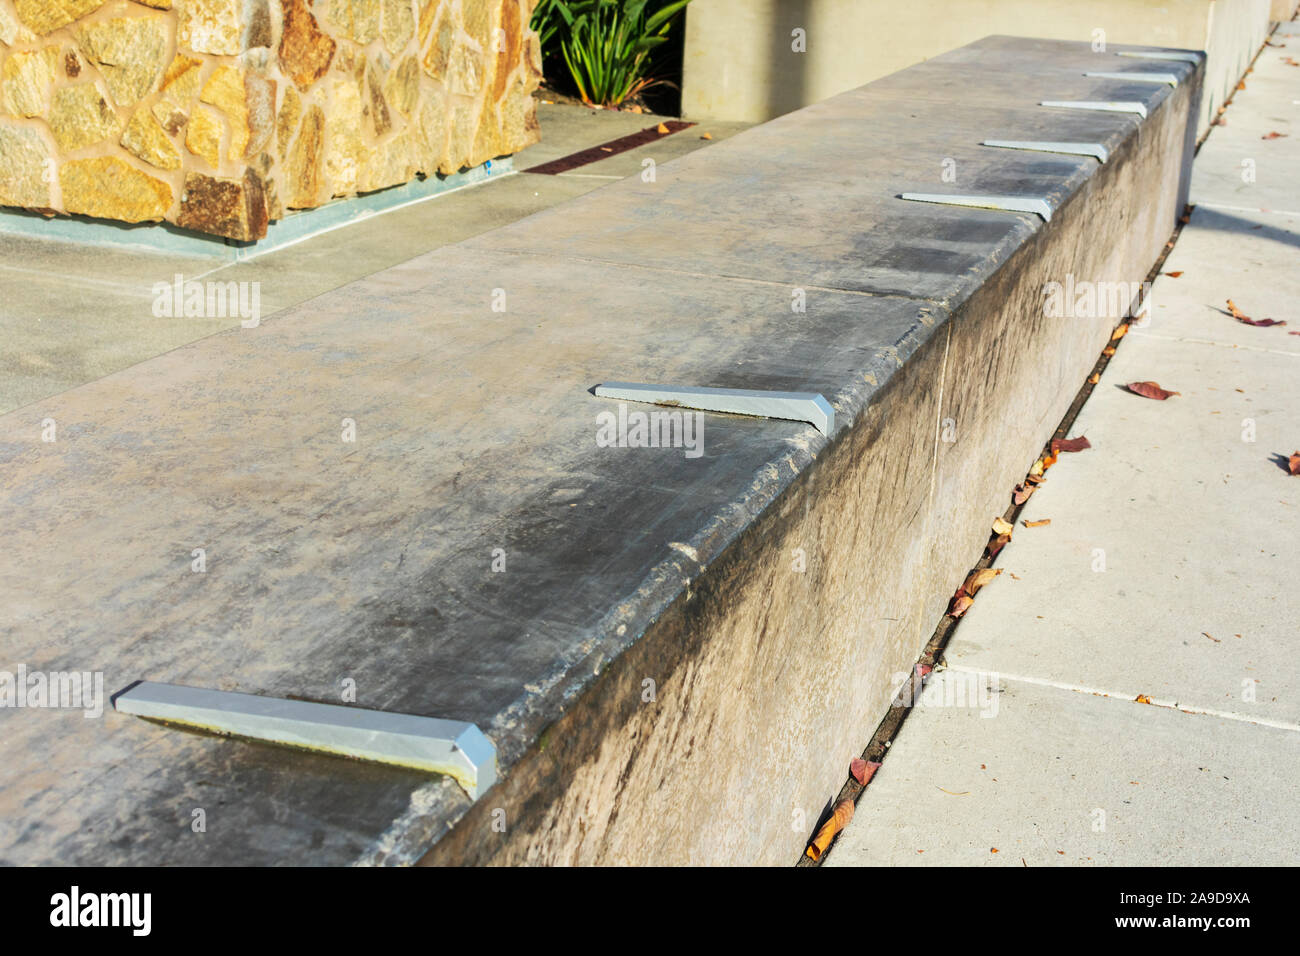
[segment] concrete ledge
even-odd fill
[[[1,623],[28,669],[104,670],[111,688],[142,679],[333,703],[349,679],[360,707],[475,722],[496,746],[502,780],[472,805],[450,780],[159,728],[116,714],[94,722],[64,711],[0,711],[2,759],[28,771],[6,786],[0,855],[5,862],[791,863],[933,627],[1019,477],[1047,439],[1129,301],[1066,318],[1044,312],[1045,282],[1140,282],[1166,242],[1182,204],[1204,63],[1168,62],[1178,87],[1087,78],[1088,45],[992,37],[522,221],[342,287],[257,328],[226,333],[0,418],[0,458],[6,465]],[[607,403],[586,390],[607,379],[824,394],[836,414],[829,437],[805,423],[704,413],[703,449],[603,447],[596,436]],[[1053,217],[900,201],[903,191],[1043,196]],[[1102,143],[1109,159],[985,148],[984,138]],[[197,805],[222,806],[220,838],[178,838],[176,820]],[[1108,98],[1142,101],[1148,115],[1053,109],[1038,102]],[[192,574],[192,548],[206,548],[206,573]],[[58,422],[58,442],[40,442],[44,420]],[[339,441],[342,418],[356,425],[356,442]]]

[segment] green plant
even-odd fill
[[[651,52],[667,41],[669,32],[678,15],[691,0],[674,0],[652,7],[651,0],[541,0],[531,21],[540,36],[544,53],[557,47],[579,94],[585,102],[595,105],[617,106],[629,97],[664,81],[649,74]]]

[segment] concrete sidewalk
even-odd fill
[[[1019,517],[1051,524],[1027,529],[1021,522],[994,564],[1004,572],[982,591],[957,627],[921,704],[913,709],[827,861],[828,865],[1292,865],[1300,855],[1300,834],[1294,824],[1300,791],[1300,670],[1295,556],[1300,535],[1300,477],[1289,477],[1282,462],[1300,446],[1300,335],[1300,268],[1300,66],[1300,23],[1280,27],[1239,93],[1196,157],[1191,201],[1197,206],[1152,289],[1150,321],[1124,338],[1069,434],[1088,436],[1092,449],[1062,456]],[[1150,379],[1180,394],[1162,403],[1131,394],[1123,384]],[[1250,327],[1227,314],[1226,299],[1255,319],[1287,320],[1283,327]]]
[[[219,255],[143,250],[129,245],[130,231],[123,230],[123,245],[79,243],[31,238],[5,231],[8,220],[0,213],[0,341],[0,414],[103,377],[215,333],[240,326],[240,315],[161,318],[152,313],[155,283],[171,283],[176,275],[213,282],[258,283],[261,320],[316,296],[419,255],[515,221],[641,171],[646,158],[660,164],[722,140],[749,126],[744,123],[705,123],[562,175],[508,174],[363,219],[245,261],[233,262]],[[537,108],[544,140],[513,157],[516,172],[654,126],[667,117],[544,103]]]

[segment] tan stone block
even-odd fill
[[[382,33],[385,47],[395,57],[404,51],[415,34],[415,23],[414,6],[412,0],[383,0],[382,23]]]
[[[384,82],[384,94],[387,101],[396,111],[409,118],[413,113],[420,96],[419,79],[419,65],[414,55],[403,58],[395,69],[390,70]]]
[[[27,117],[42,115],[47,111],[49,91],[55,78],[57,51],[54,47],[35,51],[11,51],[0,70],[0,83],[3,89],[3,107],[11,115]]]
[[[299,124],[302,114],[302,100],[294,86],[288,85],[285,89],[277,120],[277,145],[280,155],[285,155],[290,141]]]
[[[325,199],[324,148],[325,115],[320,107],[314,104],[307,109],[302,121],[301,128],[292,148],[281,168],[284,180],[284,202],[291,208],[310,208],[318,205]]]
[[[462,20],[465,31],[478,45],[484,51],[494,50],[492,34],[495,23],[496,10],[494,0],[472,0],[462,3]]]
[[[162,83],[162,90],[179,106],[183,108],[192,103],[200,88],[200,75],[204,60],[177,53],[165,72]]]
[[[98,67],[113,100],[118,106],[131,107],[150,92],[166,64],[167,48],[166,28],[163,16],[153,15],[96,21],[77,30],[77,39],[83,55]]]
[[[179,46],[193,52],[220,55],[235,55],[241,53],[243,0],[187,0],[179,10],[180,14],[177,41]]]
[[[176,224],[184,228],[246,241],[262,238],[266,235],[269,217],[265,185],[256,171],[250,168],[239,178],[221,178],[190,172],[186,177]]]
[[[284,20],[278,56],[282,69],[294,82],[300,90],[305,91],[327,72],[335,52],[336,42],[322,31],[304,0],[285,0],[283,7]]]
[[[162,82],[162,96],[153,104],[151,112],[168,133],[175,134],[185,125],[199,92],[202,60],[178,54],[166,70]]]
[[[163,219],[172,203],[173,195],[171,185],[139,170],[117,156],[65,161],[59,172],[64,208],[67,212],[128,222],[156,221]]]
[[[215,170],[220,166],[220,150],[222,137],[224,131],[222,121],[215,112],[203,107],[197,107],[190,118],[186,132],[186,146],[190,152],[202,159]]]
[[[151,106],[151,113],[166,132],[175,135],[182,129],[188,118],[188,114],[179,108],[175,104],[164,98],[157,101]]]
[[[391,138],[385,143],[376,145],[366,152],[365,159],[358,182],[358,192],[370,192],[407,182],[414,174],[411,161],[410,146],[406,134],[402,133]]]
[[[392,127],[392,120],[385,100],[383,96],[380,79],[373,65],[368,65],[367,70],[367,85],[369,96],[369,103],[368,110],[376,137],[383,137]]]
[[[224,112],[229,123],[231,135],[227,156],[234,161],[244,157],[249,141],[249,131],[245,75],[239,68],[223,64],[217,68],[203,87],[199,97],[200,101],[217,107]]]
[[[418,106],[418,122],[413,125],[410,140],[410,148],[413,163],[417,171],[429,176],[437,172],[447,150],[449,118],[445,95],[437,91],[427,91]]]
[[[14,0],[14,7],[20,21],[38,35],[43,36],[80,18],[98,9],[107,0]]]
[[[244,154],[245,158],[251,158],[266,149],[275,131],[276,117],[275,105],[277,82],[257,72],[249,72],[245,78],[245,98],[248,138]]]
[[[496,55],[488,59],[493,65],[494,78],[491,99],[500,100],[505,93],[511,73],[519,63],[522,50],[522,26],[518,3],[514,0],[503,0],[499,25],[499,29],[493,49]]]
[[[503,152],[514,153],[540,140],[540,129],[536,115],[536,101],[532,96],[532,83],[518,80],[500,103],[501,124],[503,143],[507,148]]]
[[[142,160],[160,169],[173,170],[181,167],[181,154],[168,136],[163,126],[150,110],[142,106],[135,111],[127,125],[120,142],[123,147]]]
[[[50,190],[54,165],[47,143],[35,129],[0,122],[0,205],[16,206],[37,209],[49,208],[51,204]]]
[[[442,0],[418,0],[419,6],[419,15],[417,23],[417,47],[423,49],[430,33],[446,5]]]
[[[469,165],[473,149],[480,109],[479,105],[473,102],[467,103],[462,102],[452,105],[449,127],[449,132],[446,149],[440,158],[439,171],[445,175],[452,174]]]
[[[330,196],[347,195],[356,192],[365,150],[361,135],[362,117],[362,98],[356,83],[349,77],[334,74],[330,78],[329,100],[325,113],[325,176]]]
[[[434,79],[443,79],[447,74],[455,46],[455,27],[449,16],[443,18],[438,25],[433,38],[430,42],[423,61],[425,71]]]
[[[20,42],[30,42],[35,39],[35,34],[21,23],[5,4],[0,3],[0,43],[11,47]]]
[[[456,94],[470,96],[476,95],[482,88],[484,83],[482,54],[463,44],[454,48],[447,70],[445,80],[451,92]]]
[[[318,0],[316,7],[327,21],[334,25],[343,36],[363,45],[370,43],[380,35],[381,8],[380,0]]]
[[[60,151],[66,153],[117,135],[121,124],[116,112],[94,83],[84,83],[55,89],[47,121]]]

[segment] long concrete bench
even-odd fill
[[[452,777],[163,727],[110,709],[98,720],[74,710],[0,710],[0,861],[102,863],[790,863],[888,706],[897,672],[909,669],[986,540],[990,523],[1063,414],[1131,298],[1096,309],[1044,310],[1046,283],[1140,283],[1166,243],[1184,203],[1203,61],[1112,58],[1113,71],[1173,73],[1176,84],[1087,77],[1098,61],[1087,45],[991,37],[475,239],[420,256],[251,327],[208,339],[1,417],[0,625],[8,658],[32,672],[102,671],[109,692],[145,680],[265,696],[347,705],[476,724],[496,747],[500,781],[473,801]],[[804,422],[702,412],[702,446],[635,448],[601,438],[619,404],[590,390],[615,381],[821,393],[835,412],[827,436]],[[908,192],[1042,198],[1042,214],[901,200]],[[983,146],[986,139],[1100,144],[1107,158]],[[1040,106],[1044,101],[1130,101],[1138,112]]]

